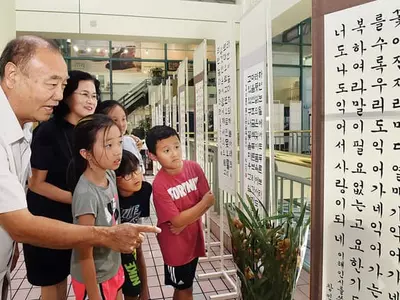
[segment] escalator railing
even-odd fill
[[[148,104],[148,85],[151,82],[147,79],[141,82],[130,90],[118,100],[121,104],[123,104],[127,111],[130,113],[136,109],[137,107]]]

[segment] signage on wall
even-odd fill
[[[76,61],[74,64],[74,69],[77,70],[83,71],[86,70],[86,65],[85,63]]]

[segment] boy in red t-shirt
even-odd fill
[[[197,163],[192,161],[183,161],[180,140],[178,134],[173,128],[166,126],[155,126],[147,132],[146,142],[150,158],[154,161],[158,161],[162,167],[156,176],[153,183],[153,199],[158,219],[158,225],[163,231],[157,235],[164,261],[165,275],[165,284],[173,286],[175,290],[173,300],[193,300],[192,286],[199,257],[205,256],[205,245],[202,227],[201,216],[213,205],[215,200],[203,171]]]

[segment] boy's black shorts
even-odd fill
[[[121,254],[122,264],[124,272],[125,278],[124,283],[122,287],[122,291],[125,296],[135,297],[140,295],[141,289],[141,284],[137,262],[136,257],[136,251],[131,254]]]
[[[164,264],[165,274],[165,284],[170,285],[179,290],[184,290],[192,287],[195,275],[198,262],[198,258],[196,258],[187,264],[180,266],[172,267]]]

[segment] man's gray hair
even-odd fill
[[[6,65],[10,62],[14,63],[18,67],[23,71],[27,68],[26,67],[36,52],[37,48],[45,48],[60,52],[59,47],[53,40],[49,40],[41,37],[33,36],[22,36],[12,40],[7,44],[2,53],[0,57],[0,79],[4,78]]]

